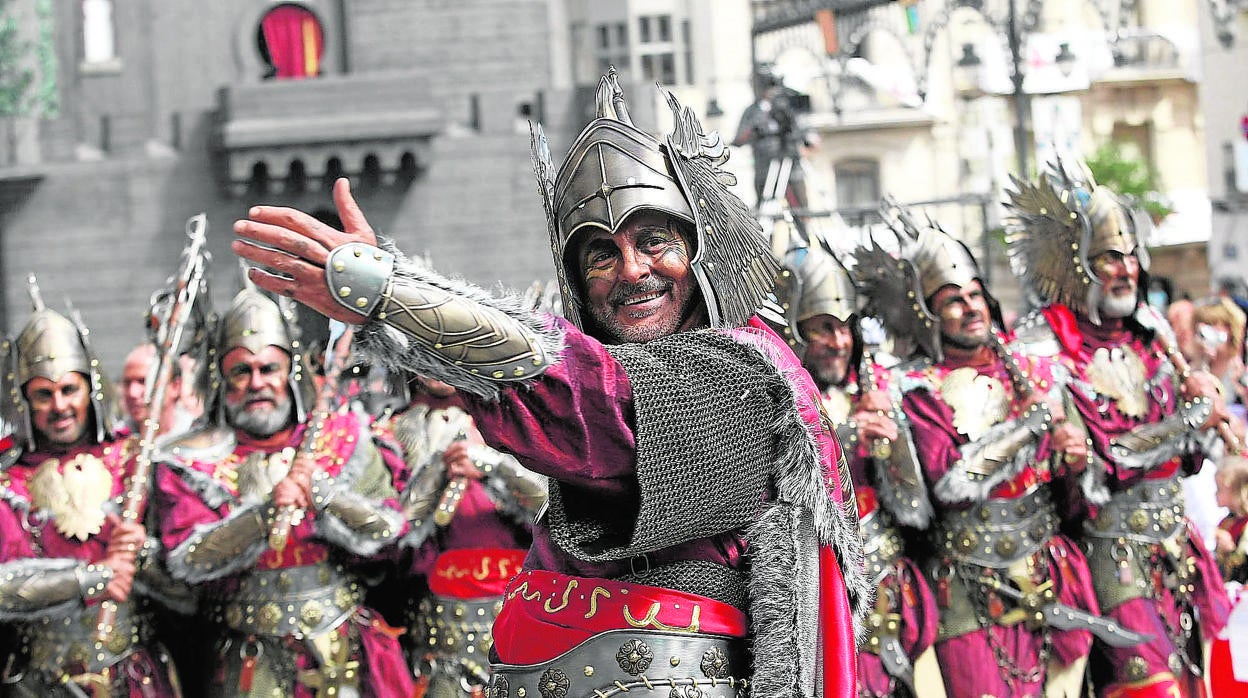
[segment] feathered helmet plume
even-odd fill
[[[712,326],[735,327],[747,321],[769,292],[779,268],[758,223],[746,205],[729,190],[736,178],[719,167],[728,159],[728,150],[716,132],[704,133],[698,119],[669,93],[663,92],[676,122],[673,132],[662,142],[633,126],[614,67],[601,79],[596,95],[596,116],[575,140],[562,166],[556,172],[544,133],[538,126],[532,133],[534,167],[546,212],[565,315],[581,329],[588,326],[577,260],[572,258],[580,235],[594,228],[614,234],[631,214],[644,209],[665,213],[687,224],[694,236],[691,265],[703,296]]]
[[[1012,214],[1006,221],[1005,241],[1012,271],[1023,280],[1034,305],[1062,304],[1100,324],[1099,303],[1103,287],[1090,262],[1104,252],[1115,252],[1138,257],[1142,273],[1146,272],[1149,260],[1141,238],[1151,225],[1150,221],[1109,188],[1097,185],[1091,173],[1083,162],[1057,158],[1035,184],[1014,178],[1006,206]]]

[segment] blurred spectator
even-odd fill
[[[1217,527],[1215,553],[1225,582],[1248,583],[1248,458],[1241,456],[1226,456],[1219,468],[1216,476],[1217,490],[1217,504],[1227,508],[1228,513]]]
[[[1200,352],[1200,360],[1192,362],[1194,366],[1205,368],[1220,380],[1228,404],[1236,403],[1242,406],[1248,403],[1248,388],[1244,386],[1245,370],[1243,358],[1244,354],[1245,313],[1229,297],[1216,297],[1197,303],[1193,313],[1195,333]]]

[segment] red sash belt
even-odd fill
[[[476,599],[501,596],[512,578],[521,571],[526,552],[522,550],[508,549],[458,549],[442,552],[437,559],[433,572],[427,577],[431,593],[439,596],[460,599]]]
[[[494,646],[502,663],[524,665],[548,661],[570,650],[594,635],[614,629],[646,629],[673,632],[699,633],[746,637],[747,620],[744,612],[730,605],[704,597],[661,588],[595,578],[576,577],[540,570],[528,570],[516,577],[508,587],[503,608],[494,625]]]

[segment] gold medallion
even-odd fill
[[[972,367],[961,367],[950,372],[943,380],[940,388],[941,398],[953,409],[953,424],[957,431],[974,441],[1008,416],[1009,396],[1003,384],[993,377],[981,375]]]
[[[1141,358],[1128,346],[1110,349],[1100,348],[1096,350],[1087,368],[1087,378],[1097,392],[1116,401],[1118,409],[1125,416],[1138,419],[1145,415],[1147,408],[1147,402],[1145,366]]]
[[[103,461],[92,454],[80,454],[64,464],[55,458],[44,461],[29,484],[33,504],[38,508],[50,512],[56,529],[66,537],[85,541],[92,535],[99,533],[105,520],[104,504],[111,498],[113,483],[112,475]]]

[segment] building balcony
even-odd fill
[[[301,80],[281,80],[229,86],[219,90],[213,138],[214,146],[223,158],[222,185],[237,196],[252,188],[280,183],[288,190],[322,186],[338,176],[360,176],[385,185],[411,178],[428,164],[430,139],[443,130],[445,119],[423,81],[410,73],[393,73],[333,76]]]

